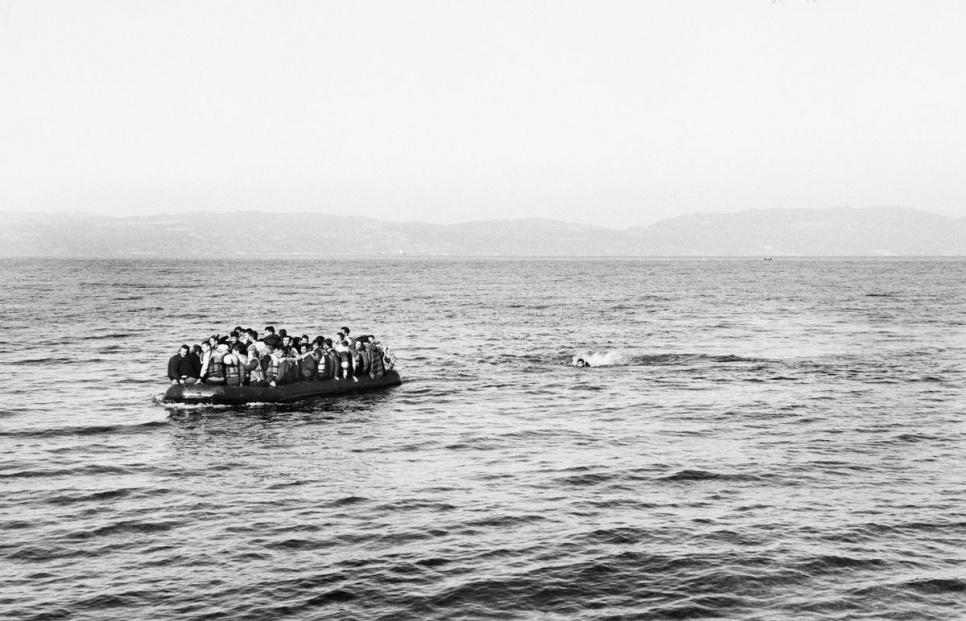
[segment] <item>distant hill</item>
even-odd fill
[[[966,255],[966,218],[951,218],[908,208],[882,207],[878,208],[844,208],[775,210],[752,210],[731,214],[697,214],[665,220],[649,227],[633,227],[628,233],[639,239],[649,255],[816,256]]]
[[[666,220],[651,226],[620,230],[541,219],[472,222],[452,225],[384,222],[366,218],[315,214],[278,214],[254,212],[227,214],[197,213],[140,217],[113,217],[88,214],[38,214],[19,212],[0,214],[0,257],[129,257],[196,258],[414,255],[499,256],[882,256],[966,255],[966,219],[940,216],[913,209],[892,207],[778,210],[753,210],[730,214],[695,214]]]

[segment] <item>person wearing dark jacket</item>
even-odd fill
[[[200,376],[200,368],[196,356],[192,355],[189,356],[189,349],[187,345],[182,345],[177,353],[169,359],[168,368],[168,376],[173,384],[181,384],[190,385],[196,383]]]
[[[299,362],[299,377],[300,381],[313,381],[318,379],[319,371],[319,360],[321,356],[319,349],[318,343],[314,343],[312,351],[308,351],[308,345],[304,345],[300,347],[300,352],[302,356]]]
[[[265,326],[265,335],[262,340],[265,343],[274,349],[280,344],[282,340],[281,336],[275,334],[275,330],[273,326]]]
[[[322,379],[337,379],[341,361],[339,355],[333,347],[333,343],[331,339],[324,339],[323,343],[324,361],[324,366],[320,361],[320,368]]]
[[[370,371],[370,353],[365,349],[363,339],[366,337],[361,337],[354,342],[354,348],[352,351],[353,366],[355,375],[368,375]]]
[[[375,344],[375,338],[371,335],[367,338],[364,346],[369,354],[370,362],[369,375],[374,379],[385,377],[385,368],[382,350]]]

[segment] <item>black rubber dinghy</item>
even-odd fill
[[[384,377],[376,379],[366,376],[359,376],[358,381],[329,379],[328,380],[301,382],[273,387],[231,387],[223,385],[196,384],[192,385],[171,385],[165,393],[164,402],[169,403],[232,405],[241,405],[249,403],[281,403],[319,396],[336,395],[398,386],[402,383],[399,374],[395,371],[387,371]]]

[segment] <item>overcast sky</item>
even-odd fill
[[[732,212],[750,208],[902,205],[953,216],[966,216],[966,3],[961,0],[720,0],[328,2],[0,0],[0,210],[85,211],[123,215],[250,209],[364,215],[384,220],[448,223],[493,218],[543,217],[621,228],[694,212]]]

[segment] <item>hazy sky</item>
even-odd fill
[[[543,217],[622,228],[698,211],[737,211],[748,208],[900,205],[966,217],[966,3],[961,0],[718,0],[327,2],[0,0],[0,210],[78,210],[127,215],[204,210],[307,211],[446,223],[495,218]]]

